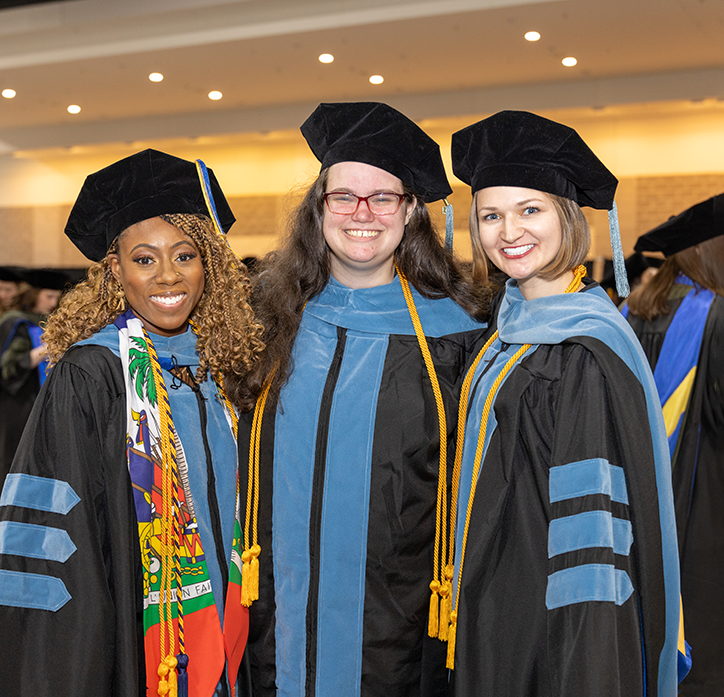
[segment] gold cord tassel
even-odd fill
[[[440,606],[440,614],[438,638],[443,641],[447,641],[450,621],[450,616],[452,608],[452,582],[454,570],[452,565],[448,564],[445,569],[445,579],[441,585],[440,592],[441,599]]]
[[[259,557],[261,550],[260,546],[257,544],[253,544],[249,551],[251,557],[249,567],[249,598],[252,602],[259,599]]]
[[[439,594],[440,584],[437,580],[433,580],[430,584],[431,593],[429,610],[428,631],[428,635],[433,638],[437,637],[439,625]]]
[[[451,611],[451,621],[448,632],[448,639],[447,656],[446,667],[452,671],[454,668],[454,660],[456,639],[457,619],[457,611]]]
[[[241,555],[242,561],[242,576],[241,599],[241,604],[246,607],[250,607],[252,602],[251,595],[251,581],[250,577],[251,567],[251,550],[244,550]]]
[[[161,697],[178,697],[177,675],[176,671],[177,659],[172,655],[167,655],[161,662],[158,668],[159,681],[157,693]]]

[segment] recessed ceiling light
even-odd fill
[[[326,53],[322,53],[318,58],[319,61],[326,64],[331,63],[334,61],[334,57],[332,54]]]
[[[153,82],[161,82],[164,78],[163,74],[156,72],[151,72],[153,73],[149,74],[148,79]]]
[[[383,76],[379,75],[373,75],[369,77],[369,82],[376,85],[381,84],[385,81],[384,80]]]
[[[77,114],[81,111],[81,107],[77,105],[70,105],[67,107],[67,111],[72,114]]]
[[[208,98],[216,101],[222,99],[223,95],[220,91],[218,91],[215,90],[210,92],[209,91]]]
[[[8,88],[9,89],[4,89],[2,92],[2,96],[7,99],[11,99],[15,97],[16,95],[16,91]]]
[[[524,37],[527,41],[534,42],[540,40],[541,36],[539,32],[535,31],[528,31],[524,36]]]
[[[562,60],[562,64],[567,67],[572,67],[576,65],[578,60],[574,57],[567,57]]]

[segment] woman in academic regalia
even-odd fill
[[[262,349],[260,331],[247,302],[248,278],[223,238],[234,219],[214,175],[203,166],[148,149],[88,176],[69,218],[65,233],[93,263],[85,280],[68,293],[48,324],[44,339],[53,366],[37,400],[0,498],[0,683],[5,693],[65,696],[226,695],[234,684],[247,632],[247,613],[240,602],[237,503],[236,414],[231,402],[243,409],[254,403],[242,379]]]
[[[484,284],[490,263],[509,276],[490,323],[494,331],[480,348],[463,384],[458,438],[463,450],[457,492],[454,593],[448,648],[453,695],[484,697],[675,696],[679,623],[678,567],[668,454],[660,409],[649,367],[634,335],[604,291],[584,274],[591,236],[580,206],[612,210],[616,180],[573,129],[528,112],[501,112],[452,135],[453,171],[472,188],[471,230],[475,279]]]
[[[10,309],[13,300],[22,282],[20,273],[22,268],[15,266],[0,266],[0,316]]]
[[[689,208],[638,239],[636,249],[641,252],[662,252],[666,258],[658,272],[648,285],[633,293],[623,311],[640,341],[653,371],[665,420],[672,462],[673,485],[681,566],[682,599],[687,640],[692,646],[692,670],[681,686],[681,695],[693,697],[712,697],[724,694],[724,639],[722,633],[724,622],[724,598],[721,589],[724,568],[724,316],[724,193]]]
[[[381,103],[320,104],[301,129],[323,169],[293,216],[286,244],[262,264],[252,303],[264,327],[267,352],[252,379],[270,386],[239,438],[241,461],[252,455],[248,478],[241,483],[242,498],[247,497],[247,557],[250,578],[258,567],[258,593],[251,593],[249,652],[254,695],[427,695],[445,692],[444,645],[438,638],[438,614],[444,577],[442,507],[447,506],[448,458],[451,452],[460,373],[472,342],[484,325],[470,316],[487,317],[486,288],[474,295],[436,235],[425,205],[451,193],[437,144],[403,114]]]
[[[41,386],[45,379],[47,366],[46,351],[41,338],[43,331],[40,325],[57,306],[62,291],[68,282],[68,277],[60,271],[37,269],[28,269],[17,273],[19,290],[13,297],[11,310],[0,316],[0,489],[10,466],[24,428]]]

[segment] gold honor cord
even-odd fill
[[[450,625],[448,633],[447,668],[454,669],[455,642],[465,552],[473,503],[475,496],[490,411],[497,392],[504,378],[517,362],[533,345],[524,343],[507,362],[495,380],[489,391],[484,404],[473,466],[470,494],[468,500],[461,550],[456,591],[455,607],[450,616]],[[459,423],[463,424],[461,432],[459,429],[453,480],[453,496],[457,496],[462,455],[462,444],[464,437],[464,422],[472,377],[479,362],[498,334],[497,330],[482,348],[465,378],[458,415]],[[574,270],[574,278],[564,293],[576,292],[581,284],[581,280],[586,273],[586,266],[580,265]],[[456,502],[454,498],[451,507],[451,530],[455,523],[453,515],[456,514]]]
[[[157,671],[159,676],[158,694],[162,697],[178,697],[177,658],[175,654],[175,642],[172,613],[172,579],[176,579],[176,599],[179,628],[179,651],[185,655],[183,599],[180,565],[180,555],[182,532],[180,525],[180,502],[178,496],[179,479],[174,438],[175,433],[168,395],[155,347],[144,327],[144,336],[147,344],[158,401],[162,458],[162,488],[161,547],[162,573],[159,595],[160,664]],[[235,411],[223,387],[223,378],[216,382],[218,392],[230,415],[235,439],[237,435],[238,421]],[[191,329],[198,335],[198,326],[190,319]],[[238,494],[238,477],[237,473],[237,498]]]
[[[261,431],[263,415],[268,395],[275,371],[272,371],[255,406],[253,418],[249,452],[247,498],[244,532],[244,549],[242,553],[242,577],[241,604],[248,608],[259,597],[259,557],[261,549],[258,543],[258,520],[260,477],[259,467]]]
[[[443,570],[446,554],[447,488],[447,433],[446,418],[441,390],[424,332],[414,303],[408,280],[395,263],[396,269],[423,358],[431,383],[437,408],[439,429],[439,465],[436,516],[436,526],[433,563],[433,579],[430,584],[431,591],[428,624],[428,636],[446,639],[451,604],[452,574],[449,579]]]
[[[157,693],[161,696],[177,697],[177,681],[174,631],[172,617],[172,575],[176,577],[177,583],[176,601],[178,605],[179,623],[179,644],[183,646],[182,594],[178,572],[179,568],[178,551],[179,542],[177,489],[178,485],[178,473],[176,464],[173,423],[168,396],[155,347],[144,327],[144,336],[146,340],[156,389],[159,411],[162,460],[162,485],[161,548],[162,573],[159,594],[160,663],[158,669],[159,681]]]

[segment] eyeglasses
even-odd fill
[[[361,202],[366,202],[371,213],[377,216],[391,215],[397,213],[403,201],[408,198],[408,194],[400,194],[393,192],[380,192],[365,197],[346,192],[331,192],[323,194],[323,197],[330,212],[342,215],[351,215],[357,212]]]

